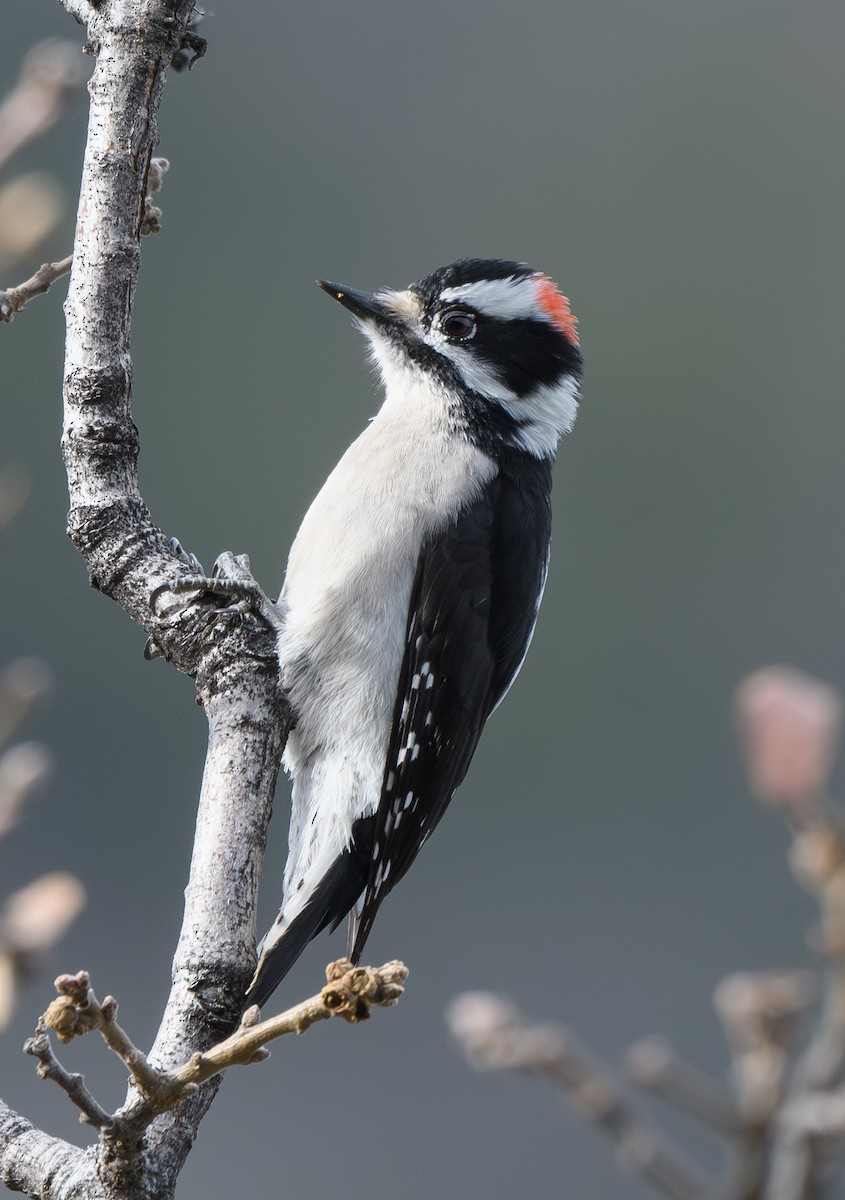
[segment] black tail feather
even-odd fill
[[[371,854],[375,816],[357,820],[353,827],[352,845],[336,859],[315,889],[303,910],[291,921],[280,940],[261,958],[256,975],[246,994],[245,1007],[256,1004],[263,1006],[313,938],[329,925],[334,929],[350,911],[365,888]]]

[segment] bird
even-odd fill
[[[318,285],[350,312],[365,338],[385,391],[382,406],[337,464],[308,510],[293,543],[277,608],[281,684],[294,718],[282,761],[292,781],[292,811],[280,914],[263,940],[245,1003],[264,1005],[311,939],[349,917],[349,959],[357,964],[380,905],[409,869],[467,773],[485,723],[519,672],[531,640],[549,566],[552,470],[559,439],[571,429],[577,412],[582,365],[577,326],[568,301],[548,276],[522,263],[496,259],[461,259],[404,288],[363,292],[320,279]]]

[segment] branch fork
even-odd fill
[[[261,1021],[258,1005],[247,1009],[236,1032],[208,1050],[194,1052],[184,1064],[170,1070],[153,1067],[117,1022],[118,1002],[110,995],[100,1002],[94,993],[88,972],[59,976],[55,982],[58,994],[41,1017],[34,1037],[28,1040],[23,1049],[39,1060],[38,1074],[57,1083],[81,1111],[80,1119],[111,1135],[126,1138],[127,1128],[131,1128],[134,1141],[153,1118],[194,1095],[203,1083],[232,1066],[257,1064],[270,1056],[266,1044],[288,1033],[302,1034],[314,1024],[337,1016],[353,1025],[369,1018],[373,1008],[395,1006],[403,992],[408,970],[400,961],[391,961],[378,968],[355,966],[344,957],[326,968],[327,983],[318,994],[276,1016]],[[55,1057],[48,1037],[51,1029],[62,1044],[97,1030],[110,1050],[122,1060],[141,1101],[130,1102],[118,1113],[109,1115],[86,1088],[82,1075],[69,1073]]]

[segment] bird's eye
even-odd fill
[[[475,333],[476,323],[473,314],[463,310],[453,309],[444,313],[440,320],[440,329],[447,338],[461,340],[471,337]]]

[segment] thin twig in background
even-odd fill
[[[86,891],[76,877],[64,871],[55,871],[44,875],[0,901],[0,1030],[5,1029],[11,1018],[21,982],[33,974],[41,956],[60,939],[85,906]],[[23,658],[10,663],[0,674],[0,840],[10,835],[21,821],[28,806],[39,796],[53,772],[53,760],[48,748],[34,741],[8,745],[26,720],[52,690],[53,676],[47,664],[37,658]]]
[[[79,94],[90,71],[79,44],[65,39],[48,39],[34,46],[23,59],[18,80],[13,88],[0,102],[0,169],[24,147],[42,135],[60,119],[75,96]]]
[[[682,1162],[677,1148],[645,1127],[632,1104],[611,1077],[580,1050],[568,1032],[557,1026],[530,1026],[500,997],[471,993],[456,999],[446,1016],[454,1038],[470,1064],[478,1069],[516,1070],[544,1077],[558,1084],[578,1113],[615,1139],[618,1160],[663,1198],[715,1194],[728,1200],[832,1200],[831,1184],[842,1163],[845,1129],[845,841],[842,821],[825,798],[841,731],[843,703],[837,691],[791,669],[771,668],[749,677],[738,690],[734,707],[751,788],[766,804],[787,815],[794,836],[789,858],[795,876],[818,898],[822,922],[811,943],[824,962],[823,1005],[814,1032],[803,1052],[799,1036],[801,1022],[809,1016],[817,990],[817,976],[811,971],[737,973],[722,980],[713,997],[730,1049],[734,1094],[728,1094],[683,1063],[662,1039],[650,1038],[633,1047],[626,1060],[631,1081],[705,1123],[725,1138],[731,1152],[728,1181],[719,1188],[699,1183]],[[641,1149],[640,1154],[627,1153],[629,1143]]]
[[[558,1025],[531,1025],[506,999],[487,993],[466,993],[455,999],[447,1011],[447,1021],[452,1037],[471,1065],[480,1070],[506,1070],[530,1074],[547,1080],[559,1088],[579,1115],[612,1139],[617,1159],[629,1172],[647,1183],[662,1200],[715,1200],[715,1190],[669,1141],[653,1131],[618,1084],[584,1052],[569,1032]]]

